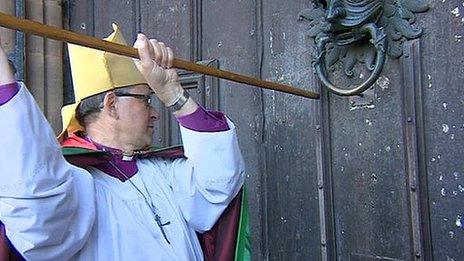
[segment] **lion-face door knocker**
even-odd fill
[[[313,7],[299,12],[299,18],[310,21],[309,37],[314,38],[316,48],[313,63],[316,73],[322,84],[332,92],[344,96],[359,95],[373,84],[381,73],[387,53],[394,58],[402,56],[402,43],[406,40],[414,39],[420,37],[422,33],[422,28],[417,28],[413,25],[415,21],[415,13],[428,11],[428,0],[313,0]],[[363,57],[362,61],[371,72],[370,76],[361,84],[351,89],[344,89],[336,86],[328,79],[326,62],[330,67],[339,60],[343,62],[345,74],[349,76],[353,76],[353,69],[359,57]],[[367,38],[372,45],[368,44]],[[331,49],[327,48],[331,44]]]

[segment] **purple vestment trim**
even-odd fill
[[[12,83],[6,84],[3,85],[0,85],[0,106],[8,102],[9,101],[18,93],[19,89],[19,84],[16,82]]]
[[[177,117],[178,122],[184,127],[188,129],[200,132],[216,132],[230,130],[225,116],[222,112],[212,111],[206,111],[203,107],[199,106],[199,108],[194,112],[188,115]]]
[[[138,168],[136,164],[136,157],[133,157],[129,160],[123,160],[123,155],[121,150],[112,148],[99,144],[95,142],[91,141],[99,150],[103,150],[111,153],[112,155],[110,162],[106,163],[102,163],[95,166],[96,168],[113,177],[117,178],[123,182],[132,177],[138,172]],[[123,175],[117,170],[119,170],[125,174]],[[115,165],[118,169],[114,167]]]

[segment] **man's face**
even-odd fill
[[[138,85],[131,88],[127,91],[121,94],[117,94],[116,110],[117,114],[116,127],[117,134],[124,143],[132,146],[137,149],[142,149],[152,144],[152,140],[155,121],[159,120],[159,114],[148,102],[148,97],[156,97],[150,88],[146,85]]]

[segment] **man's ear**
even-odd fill
[[[113,92],[108,92],[105,96],[103,102],[103,106],[102,110],[106,112],[109,115],[116,118],[118,117],[117,108],[117,102],[118,100],[116,94]]]

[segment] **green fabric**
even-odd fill
[[[249,219],[248,202],[246,186],[244,184],[242,192],[242,198],[239,225],[237,238],[237,242],[235,254],[235,261],[247,261],[251,260],[251,243],[250,238]]]
[[[106,153],[101,151],[97,151],[84,148],[74,147],[62,147],[61,150],[62,150],[62,154],[65,156],[83,155],[84,154],[93,155],[97,156],[98,155],[105,155]]]

